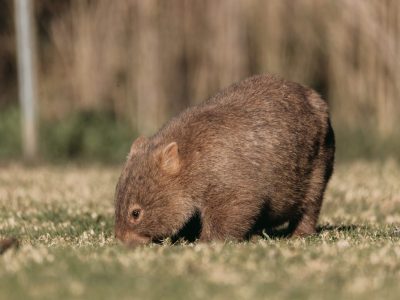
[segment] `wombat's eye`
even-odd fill
[[[142,218],[143,212],[142,213],[142,208],[137,203],[133,203],[135,204],[130,205],[128,211],[128,222],[135,225],[139,223]]]
[[[134,209],[133,211],[132,209],[131,216],[134,220],[136,220],[140,217],[141,211],[140,209]]]

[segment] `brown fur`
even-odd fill
[[[140,138],[134,142],[129,156],[117,185],[115,203],[115,227],[116,237],[126,242],[148,242],[154,239],[175,235],[196,212],[200,212],[202,226],[200,240],[204,241],[230,239],[243,239],[255,223],[262,210],[269,227],[289,222],[289,229],[294,236],[301,236],[314,233],[327,183],[332,173],[334,157],[334,135],[329,120],[327,104],[312,90],[295,83],[276,78],[270,75],[258,75],[237,83],[220,92],[202,104],[188,109],[170,121],[151,138]],[[133,205],[141,209],[140,217],[134,220],[129,209]]]

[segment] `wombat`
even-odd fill
[[[116,188],[115,203],[115,236],[126,243],[146,243],[176,234],[193,215],[199,213],[201,221],[200,241],[235,239],[243,240],[261,215],[269,226],[276,226],[288,223],[288,229],[291,236],[302,236],[315,233],[316,227],[325,189],[333,170],[335,146],[334,135],[330,122],[327,105],[316,92],[304,86],[268,75],[258,75],[232,85],[201,104],[190,108],[168,122],[151,138],[140,137],[134,141]]]

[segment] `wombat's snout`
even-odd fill
[[[124,243],[129,245],[142,244],[146,244],[151,242],[151,238],[150,237],[138,234],[131,231],[116,230],[115,235],[116,238]]]

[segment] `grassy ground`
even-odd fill
[[[11,249],[0,256],[0,299],[64,299],[68,298],[85,299],[199,299],[204,298],[223,299],[398,299],[400,291],[400,165],[393,160],[377,163],[357,162],[338,166],[326,196],[320,221],[320,232],[315,236],[304,239],[273,239],[265,237],[257,241],[243,243],[185,244],[171,245],[167,242],[162,245],[153,245],[131,249],[127,249],[116,243],[112,236],[113,192],[119,169],[111,167],[43,167],[27,168],[17,164],[0,167],[0,237],[14,236],[21,240],[20,249]]]

